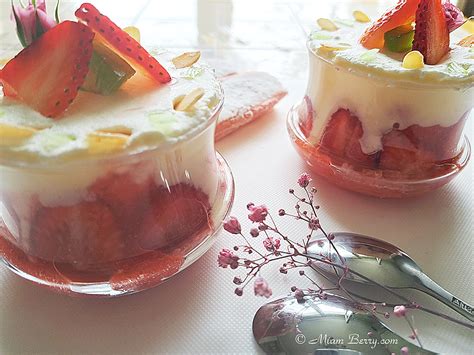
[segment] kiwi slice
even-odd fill
[[[97,93],[103,95],[109,95],[118,90],[121,86],[123,84],[135,74],[135,70],[123,59],[112,50],[100,42],[94,40],[93,47],[93,51],[89,66],[89,71],[81,88],[86,91]]]
[[[414,36],[414,30],[411,25],[407,24],[408,25],[403,25],[395,28],[389,31],[384,34],[385,46],[388,49],[393,52],[398,52],[398,53],[410,51],[412,48],[412,44]]]

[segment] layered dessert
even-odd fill
[[[316,172],[344,188],[380,197],[400,197],[420,194],[445,184],[459,172],[468,160],[469,146],[462,133],[466,121],[473,106],[474,88],[474,54],[472,35],[460,41],[450,37],[450,33],[464,22],[462,15],[451,3],[438,0],[400,0],[396,7],[387,11],[381,18],[372,23],[364,13],[355,10],[353,20],[318,19],[319,28],[311,32],[308,40],[310,75],[305,99],[290,112],[289,130],[299,152]]]
[[[84,4],[76,11],[77,21],[61,21],[48,29],[29,44],[1,69],[0,79],[3,89],[0,99],[0,256],[15,271],[26,278],[67,293],[111,295],[135,292],[156,285],[180,270],[189,255],[202,245],[221,223],[223,198],[231,187],[222,176],[226,166],[214,151],[214,128],[223,100],[221,88],[211,69],[199,63],[199,51],[176,56],[165,51],[148,51],[139,44],[135,28],[126,33],[90,4]]]

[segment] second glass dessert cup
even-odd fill
[[[384,198],[397,198],[419,195],[443,186],[454,178],[468,162],[470,155],[470,143],[463,133],[464,126],[472,109],[472,87],[462,88],[451,85],[429,85],[408,83],[393,76],[386,79],[357,70],[340,67],[310,51],[310,78],[306,96],[290,110],[287,120],[287,126],[290,137],[298,153],[316,173],[343,188],[368,195]]]
[[[234,186],[232,175],[227,163],[214,149],[214,131],[222,101],[206,123],[184,140],[154,149],[110,157],[69,162],[62,164],[34,165],[2,161],[0,165],[0,258],[12,271],[29,280],[59,292],[72,295],[113,296],[134,293],[157,285],[187,267],[209,249],[233,202]]]

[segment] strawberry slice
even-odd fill
[[[384,135],[382,139],[383,149],[380,153],[379,169],[384,169],[402,172],[410,176],[423,176],[430,168],[433,162],[436,160],[434,156],[431,152],[422,150],[411,130],[405,130],[401,131],[394,128],[393,130]]]
[[[128,250],[128,255],[136,255],[144,251],[138,246],[135,239],[136,231],[141,227],[143,216],[151,204],[151,188],[154,183],[151,177],[144,177],[142,181],[138,181],[131,174],[127,173],[120,174],[116,173],[112,173],[100,178],[90,187],[89,191],[100,201],[107,205],[113,213],[118,223],[124,234],[126,246]]]
[[[364,165],[366,167],[372,167],[374,166],[376,154],[367,155],[361,150],[360,139],[363,134],[363,130],[362,125],[357,116],[351,115],[350,111],[346,109],[340,109],[332,115],[331,119],[327,125],[320,141],[320,148],[327,154],[346,159],[355,163]]]
[[[393,29],[402,25],[409,24],[414,20],[418,5],[421,0],[399,0],[396,6],[386,12],[365,31],[360,40],[360,43],[365,47],[369,49],[379,48],[380,50],[384,45],[384,34]]]
[[[340,109],[333,114],[324,131],[320,141],[320,147],[332,155],[336,155],[340,157],[344,157],[346,146],[353,134],[356,124],[358,120],[357,117],[351,115],[349,110],[344,109]]]
[[[32,254],[41,258],[59,263],[73,263],[77,269],[87,269],[94,264],[110,262],[123,258],[124,252],[122,233],[117,224],[114,215],[107,206],[99,202],[82,202],[73,206],[45,207],[38,211],[31,228],[31,242]]]
[[[73,101],[88,72],[88,66],[92,53],[92,41],[94,34],[88,27],[82,24],[70,21],[64,21],[45,33],[6,64],[1,73],[0,81],[3,85],[5,95],[18,98],[43,115],[49,117],[56,117],[66,110]]]
[[[433,65],[438,63],[449,51],[449,32],[441,0],[421,0],[418,8],[416,12],[416,19],[415,34],[413,44],[413,50],[417,50],[423,54],[425,63]]]
[[[357,117],[353,116],[357,119],[352,135],[346,145],[344,154],[346,158],[350,161],[355,163],[359,166],[362,166],[368,168],[373,168],[375,165],[377,154],[366,154],[362,151],[360,141],[363,135],[363,130],[362,125],[360,121]]]
[[[152,56],[131,36],[120,28],[107,17],[103,15],[90,3],[83,3],[75,13],[76,17],[85,23],[96,33],[97,37],[124,59],[136,70],[156,81],[160,83],[166,83],[170,81],[171,77],[164,67]]]
[[[201,236],[205,232],[210,229],[209,211],[210,207],[207,195],[200,190],[186,184],[173,185],[169,190],[163,187],[159,188],[154,195],[151,207],[144,217],[141,230],[139,233],[139,244],[144,249],[151,250],[168,247],[172,249],[178,246],[179,243],[197,236]]]

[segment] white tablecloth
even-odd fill
[[[291,209],[294,204],[287,191],[306,168],[291,145],[286,132],[285,119],[289,107],[302,96],[306,83],[305,31],[309,23],[322,16],[348,17],[354,8],[366,10],[370,15],[381,11],[387,6],[374,1],[303,1],[293,2],[235,1],[217,0],[181,1],[164,6],[164,2],[138,1],[116,2],[95,1],[99,8],[122,25],[135,24],[141,28],[144,43],[155,43],[180,51],[193,47],[203,48],[204,56],[218,67],[218,71],[256,69],[269,71],[280,79],[290,93],[271,113],[220,142],[217,147],[233,169],[236,186],[235,204],[232,213],[249,227],[245,220],[247,202],[264,203],[274,212],[281,208]],[[254,313],[265,300],[254,297],[250,287],[241,298],[234,295],[232,279],[236,272],[218,268],[216,262],[218,250],[235,245],[234,237],[222,231],[217,242],[208,253],[188,269],[159,287],[136,295],[113,299],[77,299],[57,295],[20,279],[4,267],[0,267],[0,354],[39,353],[63,354],[95,353],[114,354],[161,353],[258,353],[259,349],[253,339],[251,328]],[[470,304],[474,303],[472,262],[473,256],[474,164],[472,160],[465,170],[448,186],[422,197],[404,200],[379,200],[344,191],[314,177],[321,209],[321,221],[330,231],[350,231],[370,235],[394,243],[409,253],[433,279]],[[416,313],[415,322],[425,346],[433,350],[450,354],[469,353],[474,346],[473,333],[445,321]],[[264,272],[276,295],[288,293],[291,286],[299,280],[297,276],[278,274],[276,266]],[[9,1],[3,0],[0,9],[0,42],[2,46],[15,43],[11,33],[12,25],[8,20]],[[453,314],[445,306],[423,297],[422,304]],[[78,6],[77,2],[62,1],[62,13],[67,13]],[[283,219],[280,224],[289,233],[297,233],[293,223]],[[474,126],[471,118],[467,132],[474,143]],[[402,334],[409,335],[409,330],[396,323]]]

